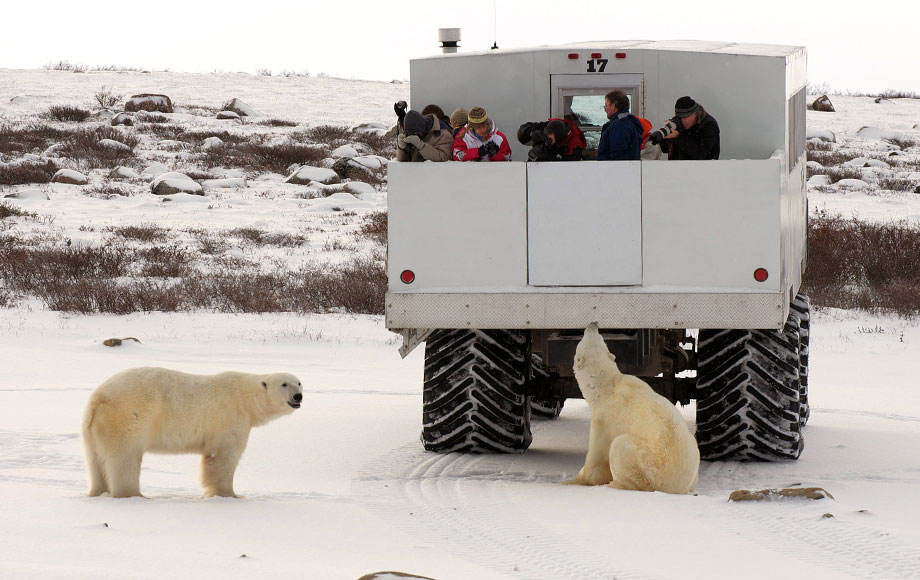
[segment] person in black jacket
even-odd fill
[[[687,95],[677,100],[675,107],[675,117],[665,126],[671,130],[657,141],[663,152],[668,153],[668,160],[712,160],[719,159],[720,151],[720,133],[719,126],[715,118],[706,112],[704,108]],[[663,130],[659,130],[655,132],[661,134]]]

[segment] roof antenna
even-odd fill
[[[497,16],[496,1],[498,0],[493,0],[493,32],[494,42],[491,48],[492,50],[496,50],[499,48],[497,44]]]

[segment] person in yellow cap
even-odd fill
[[[457,161],[511,161],[511,150],[508,140],[505,135],[498,130],[495,123],[482,107],[474,107],[469,111],[467,127],[456,135],[453,146],[453,159]]]

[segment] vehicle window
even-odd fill
[[[610,89],[593,89],[590,94],[569,94],[564,96],[565,117],[575,122],[584,133],[587,143],[587,149],[596,149],[600,139],[602,126],[608,121],[604,109],[605,95]],[[632,110],[632,94],[627,94],[630,101],[630,107]]]

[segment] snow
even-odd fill
[[[386,330],[383,317],[331,314],[138,313],[122,316],[61,314],[32,299],[0,312],[0,578],[353,579],[375,571],[394,570],[441,579],[775,579],[908,578],[920,576],[920,393],[911,374],[920,354],[919,321],[830,309],[817,311],[812,319],[809,386],[812,409],[803,456],[794,463],[703,462],[696,494],[681,496],[560,485],[580,469],[587,446],[589,410],[582,400],[568,400],[559,420],[534,422],[533,447],[524,455],[437,455],[424,452],[418,439],[421,426],[423,348],[400,360],[397,337]],[[235,480],[242,499],[200,499],[197,456],[147,455],[140,484],[148,499],[87,498],[79,434],[82,412],[91,390],[118,370],[143,365],[164,366],[200,374],[232,369],[251,372],[290,371],[304,381],[304,408],[253,431]],[[288,265],[341,257],[320,247],[339,240],[368,255],[373,248],[355,243],[354,225],[340,215],[343,208],[361,215],[386,208],[386,194],[351,182],[328,198],[304,199],[300,194],[325,188],[281,183],[282,175],[263,174],[243,188],[220,188],[202,196],[176,194],[161,199],[147,193],[105,200],[85,196],[78,188],[56,184],[8,188],[3,191],[46,191],[51,199],[4,200],[39,215],[39,219],[7,218],[0,233],[30,237],[53,231],[76,242],[101,243],[107,227],[152,223],[180,232],[255,227],[274,232],[305,233],[305,246],[273,254],[271,249],[234,244],[225,253],[257,260],[284,259]],[[391,122],[391,102],[408,96],[409,86],[336,80],[152,73],[156,87],[179,103],[220,103],[232,91],[268,113],[310,124]],[[15,118],[41,111],[60,97],[86,94],[121,77],[126,87],[142,75],[1,71],[0,117]],[[920,103],[903,101],[882,108],[867,98],[834,97],[838,113],[809,113],[809,126],[836,133],[840,146],[878,150],[879,142],[856,135],[861,126],[913,125],[920,121]],[[810,184],[811,209],[881,220],[920,219],[920,195],[891,192],[851,192],[826,182],[819,190]],[[797,486],[822,486],[836,499],[729,503],[732,490]],[[112,349],[101,344],[110,337],[138,337]],[[692,424],[695,410],[692,404],[681,411]],[[147,175],[171,171],[164,163]],[[224,179],[244,178],[230,169]],[[19,92],[29,97],[7,104]]]

